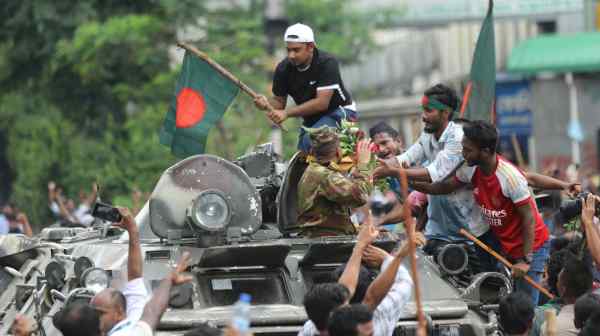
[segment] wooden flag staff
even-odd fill
[[[417,267],[415,235],[415,224],[410,209],[409,202],[404,202],[404,212],[405,218],[404,220],[407,237],[409,244],[409,253],[411,261],[411,274],[414,285],[414,296],[417,313],[418,326],[416,336],[426,336],[427,325],[426,322],[422,307],[419,275],[417,271]],[[408,199],[408,179],[404,169],[399,169],[401,186],[403,198],[406,200]]]
[[[513,265],[505,258],[465,230],[460,228],[460,233],[475,243],[498,260],[503,263],[506,267],[512,268]],[[555,298],[550,292],[539,284],[534,281],[529,276],[525,275],[524,278],[529,284],[551,299]]]
[[[193,54],[206,62],[217,71],[236,85],[244,92],[254,99],[260,96],[253,90],[248,86],[215,61],[210,58],[207,54],[199,50],[194,47],[182,42],[178,42],[177,45],[185,50],[189,51]],[[287,129],[284,125],[273,123],[278,127],[284,131],[287,131]],[[268,110],[271,111],[275,109],[268,103]]]

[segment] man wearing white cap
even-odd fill
[[[314,36],[312,29],[304,24],[298,23],[287,28],[284,37],[287,47],[287,57],[279,63],[275,70],[272,89],[273,96],[269,99],[262,95],[255,99],[255,104],[257,108],[267,111],[269,103],[274,109],[266,114],[273,122],[280,124],[289,118],[298,117],[303,118],[303,127],[318,127],[326,125],[335,127],[342,119],[356,120],[358,116],[355,105],[341,78],[338,62],[334,56],[316,48]],[[301,128],[298,149],[308,152],[310,148],[310,140],[307,133]],[[297,106],[286,107],[287,95],[292,97]]]

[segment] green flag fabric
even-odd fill
[[[218,72],[205,61],[186,51],[180,75],[176,84],[175,94],[169,108],[159,135],[160,143],[170,147],[173,154],[182,158],[203,153],[210,128],[219,121],[234,99],[239,91],[237,86]]]
[[[463,100],[466,105],[466,112],[465,117],[471,120],[483,120],[495,123],[495,94],[496,72],[495,45],[495,40],[493,14],[493,1],[490,0],[487,14],[484,20],[479,34],[474,53],[470,75],[470,80]]]

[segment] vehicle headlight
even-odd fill
[[[109,274],[104,270],[100,268],[88,268],[82,275],[82,285],[86,288],[96,293],[100,292],[104,289],[108,288],[110,280]]]
[[[228,225],[231,217],[231,208],[224,194],[217,190],[207,190],[200,193],[197,198],[193,202],[191,208],[188,212],[188,215],[191,219],[193,223],[201,229],[208,231],[220,231]]]

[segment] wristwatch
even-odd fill
[[[531,264],[533,259],[532,254],[528,254],[522,257],[514,259],[516,263],[522,263]]]

